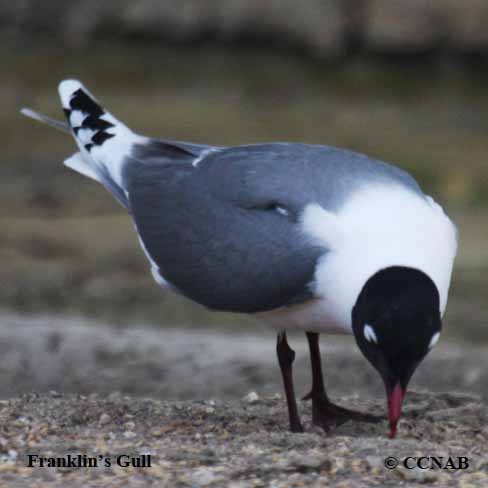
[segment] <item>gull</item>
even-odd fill
[[[306,333],[311,356],[312,388],[306,398],[312,401],[312,422],[326,430],[349,419],[377,421],[378,417],[340,407],[330,400],[323,381],[319,342],[319,333],[352,333],[361,352],[382,378],[386,392],[391,437],[395,436],[407,387],[416,368],[439,340],[457,246],[457,229],[438,203],[424,193],[413,177],[396,166],[350,151],[329,146],[281,142],[223,147],[152,138],[135,133],[105,109],[78,80],[65,80],[59,84],[59,94],[67,122],[60,122],[27,108],[21,111],[26,115],[72,134],[79,150],[63,162],[66,166],[102,184],[132,216],[139,241],[156,282],[210,309],[253,315],[277,330],[277,355],[283,379],[291,432],[303,432],[293,385],[292,366],[295,354],[287,342],[287,330],[300,330]]]

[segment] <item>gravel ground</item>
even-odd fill
[[[435,394],[410,392],[397,439],[387,439],[387,421],[372,425],[347,422],[327,435],[310,425],[310,406],[302,404],[307,433],[301,434],[288,433],[283,399],[277,395],[262,397],[253,393],[240,400],[165,401],[127,397],[116,393],[104,398],[97,395],[64,395],[52,392],[44,395],[28,394],[16,399],[2,401],[0,405],[1,486],[32,487],[92,487],[139,486],[188,487],[305,487],[423,486],[431,484],[439,486],[484,487],[488,486],[488,455],[485,448],[488,441],[487,410],[477,397],[466,394]],[[385,469],[384,462],[389,455],[401,460],[408,456],[444,456],[444,464],[450,455],[458,466],[458,456],[468,457],[468,469]],[[98,467],[50,467],[28,466],[28,454],[44,457],[66,457],[68,453],[96,458]],[[117,456],[125,463],[127,456],[138,456],[151,455],[151,467],[118,467]],[[382,403],[341,397],[341,403],[371,411],[382,410]]]
[[[46,317],[30,318],[7,315],[0,316],[0,398],[0,461],[0,486],[26,487],[155,486],[170,487],[262,487],[327,486],[339,487],[440,485],[465,487],[488,486],[487,421],[488,357],[485,348],[441,343],[414,375],[396,440],[387,439],[387,419],[375,425],[348,422],[327,434],[310,425],[310,403],[299,402],[307,433],[289,434],[279,371],[276,364],[273,333],[262,331],[226,333],[215,331],[135,326],[122,329],[103,323]],[[323,339],[326,379],[332,397],[344,406],[385,415],[385,405],[381,382],[350,341],[332,337]],[[459,455],[469,458],[469,469],[408,469],[401,464],[407,456],[440,456],[444,467],[451,455],[456,467]],[[290,341],[297,352],[295,374],[297,394],[307,393],[310,382],[308,355],[303,337],[294,335]],[[96,458],[98,467],[40,467],[38,458],[30,468],[28,454],[46,457],[84,456]],[[138,456],[151,454],[151,467],[118,466],[118,456]],[[386,456],[396,456],[401,466],[388,470],[384,465]]]

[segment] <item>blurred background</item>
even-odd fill
[[[98,319],[120,328],[141,323],[162,326],[206,327],[257,331],[261,327],[242,317],[212,313],[166,293],[153,283],[146,261],[138,245],[130,219],[103,188],[65,168],[60,162],[74,152],[74,142],[64,135],[20,116],[19,109],[24,105],[61,119],[56,83],[66,77],[79,77],[110,110],[136,131],[160,137],[223,145],[278,140],[298,141],[343,146],[398,165],[410,171],[447,210],[459,226],[460,244],[446,320],[447,333],[451,340],[471,344],[488,343],[486,292],[488,283],[488,93],[488,3],[482,0],[306,0],[158,0],[124,1],[0,0],[0,132],[2,139],[0,166],[0,306],[4,314],[27,317],[80,317]]]

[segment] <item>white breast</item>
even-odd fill
[[[404,266],[416,268],[426,273],[436,284],[440,297],[440,313],[444,313],[447,301],[453,263],[457,248],[456,229],[441,207],[429,197],[423,197],[404,187],[387,185],[365,186],[354,194],[337,213],[328,212],[316,204],[308,205],[302,216],[302,225],[305,234],[329,251],[318,261],[312,286],[317,298],[309,303],[280,309],[265,315],[276,326],[299,328],[321,332],[351,332],[351,311],[365,282],[380,269],[391,266]]]

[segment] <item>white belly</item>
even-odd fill
[[[351,334],[352,330],[349,323],[343,323],[335,321],[333,317],[327,315],[327,311],[329,307],[323,299],[319,298],[288,307],[281,307],[271,311],[255,314],[255,317],[272,327],[278,330],[302,330],[306,332],[312,332],[332,334]]]

